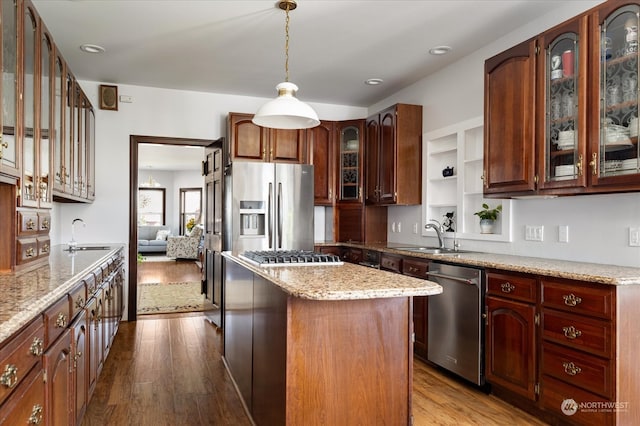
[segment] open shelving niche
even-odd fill
[[[424,225],[433,219],[443,223],[446,213],[454,212],[454,232],[444,232],[443,237],[447,240],[477,240],[509,242],[512,240],[511,211],[511,199],[484,199],[483,194],[483,117],[478,117],[423,134],[423,169],[422,174],[427,179],[423,186],[422,223],[422,236],[436,237],[435,230],[425,229]],[[492,208],[501,203],[503,209],[495,225],[493,234],[484,234],[480,232],[479,218],[475,214],[485,202]],[[442,171],[447,167],[454,167],[454,176],[443,177]]]

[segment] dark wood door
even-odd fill
[[[486,331],[486,374],[488,382],[500,386],[527,398],[535,401],[535,379],[537,359],[535,355],[536,348],[535,341],[535,305],[529,304],[488,296],[486,300],[488,320]]]
[[[95,296],[90,299],[87,305],[87,311],[89,315],[88,334],[89,350],[88,348],[89,358],[89,370],[88,375],[89,397],[92,394],[96,384],[99,370],[103,357],[102,330],[102,291],[100,288]]]
[[[73,377],[75,400],[73,400],[75,416],[75,424],[79,425],[86,410],[88,398],[88,373],[89,363],[87,337],[87,313],[85,309],[82,309],[71,326],[73,343],[72,348]]]
[[[365,202],[368,204],[374,204],[378,202],[379,198],[379,186],[378,177],[380,148],[379,144],[380,138],[381,128],[379,120],[379,115],[377,115],[367,118],[365,126],[365,170]]]
[[[269,150],[267,158],[269,162],[288,163],[307,163],[307,141],[305,129],[269,129]]]
[[[230,149],[229,154],[233,160],[236,158],[251,161],[268,161],[268,157],[269,135],[268,129],[258,126],[251,121],[253,116],[252,114],[234,113],[230,113],[228,117],[228,134],[230,138]]]
[[[335,122],[327,121],[321,121],[320,125],[308,130],[308,136],[311,155],[310,162],[314,167],[314,205],[320,205],[329,206],[333,205],[335,190],[334,176],[335,172],[335,153],[336,143]]]
[[[529,41],[512,48],[490,59],[485,62],[485,93],[484,186],[484,194],[527,193],[535,191],[535,142],[534,137],[535,62],[535,42]]]
[[[44,355],[44,367],[47,373],[46,400],[45,412],[48,420],[45,424],[54,425],[68,425],[75,421],[75,416],[71,404],[71,397],[73,388],[72,379],[71,333],[68,328],[49,349]]]
[[[386,204],[395,203],[396,197],[396,121],[396,107],[394,106],[385,110],[380,113],[380,127],[378,169],[378,202]]]

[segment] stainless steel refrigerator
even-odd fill
[[[314,206],[314,186],[313,165],[274,163],[242,162],[236,161],[228,166],[225,174],[224,245],[224,250],[231,250],[239,254],[251,250],[313,250],[314,236],[313,210]]]

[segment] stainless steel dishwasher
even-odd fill
[[[428,298],[428,360],[480,386],[485,385],[484,366],[484,323],[483,318],[486,281],[484,270],[476,268],[445,264],[433,261],[429,263],[428,279],[442,285],[443,293]]]

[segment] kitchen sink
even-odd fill
[[[459,250],[455,250],[450,248],[428,247],[390,247],[396,250],[429,254],[446,254],[451,255],[460,253],[464,253],[467,251]]]
[[[96,250],[109,250],[113,247],[109,246],[77,246],[73,248],[67,248],[63,250],[66,251],[70,251],[68,252],[75,251]]]

